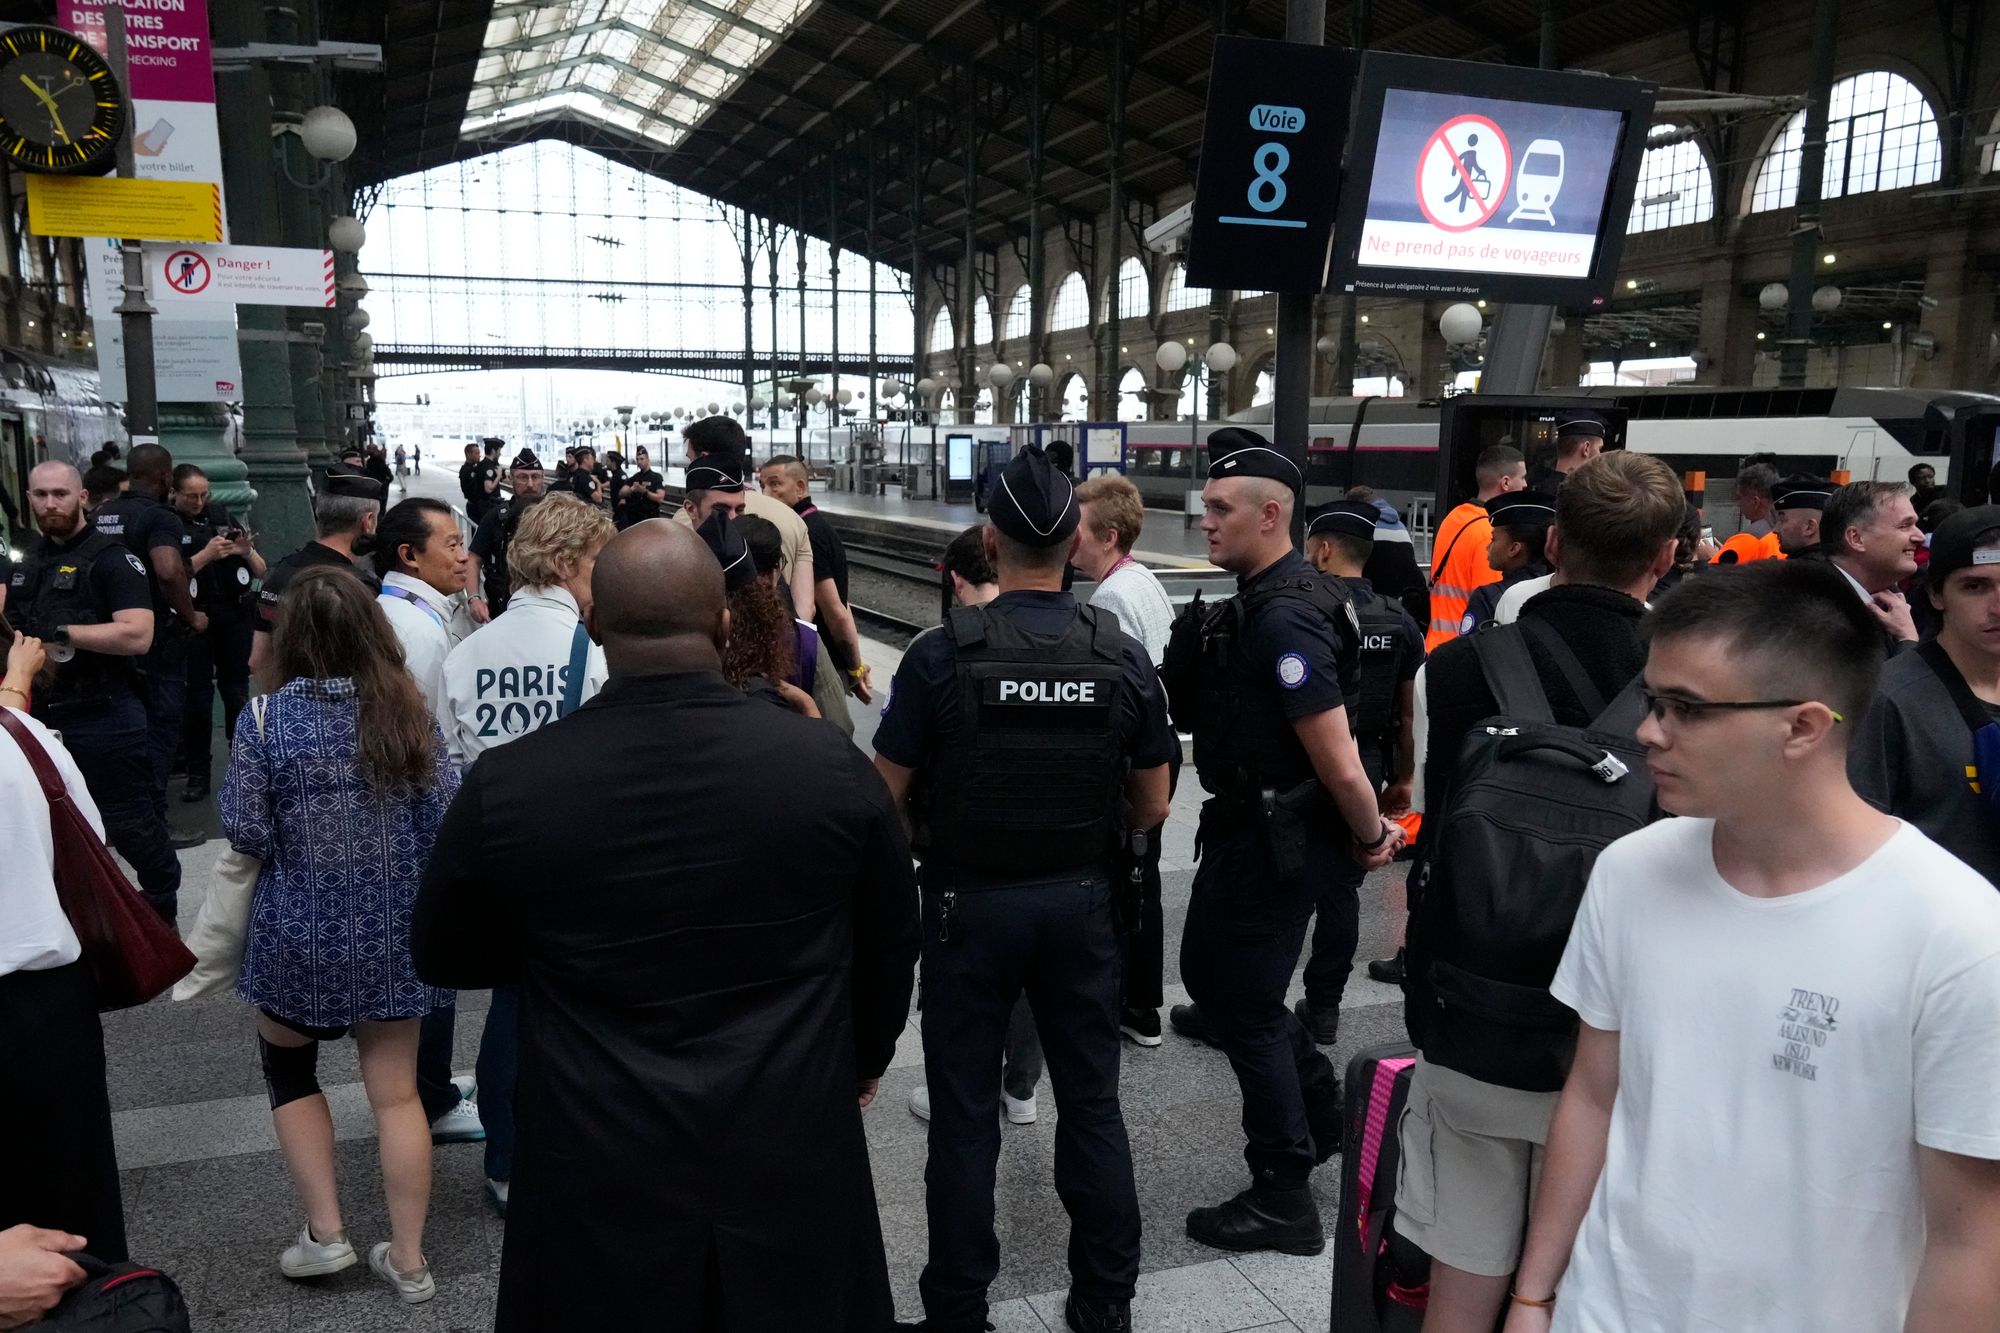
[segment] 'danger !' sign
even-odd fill
[[[1607,294],[1631,201],[1655,89],[1632,81],[1396,56],[1369,56],[1364,63],[1349,190],[1342,204],[1332,282],[1348,290],[1577,303]]]
[[[1237,37],[1220,37],[1215,44],[1200,165],[1186,264],[1188,286],[1315,293],[1323,286],[1355,67],[1352,51]]]

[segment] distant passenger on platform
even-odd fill
[[[619,490],[620,512],[617,525],[622,528],[660,516],[666,499],[665,484],[662,474],[652,469],[649,450],[641,445],[635,453],[636,469],[625,479]]]
[[[804,521],[789,505],[765,494],[743,491],[743,481],[751,475],[749,438],[740,424],[729,416],[711,416],[691,423],[682,431],[689,467],[687,507],[676,519],[697,524],[707,515],[694,513],[694,468],[697,460],[705,459],[710,465],[721,466],[734,477],[735,511],[755,514],[775,524],[783,541],[784,576],[797,618],[811,620],[817,609],[817,577],[810,534]]]
[[[946,546],[939,563],[942,579],[943,613],[958,605],[985,605],[999,595],[997,574],[984,552],[983,539],[984,526],[966,528]]]
[[[1488,504],[1492,533],[1483,558],[1500,578],[1478,589],[1467,603],[1467,611],[1460,624],[1460,634],[1469,634],[1493,620],[1501,598],[1516,585],[1526,580],[1545,579],[1552,573],[1546,550],[1547,536],[1555,516],[1555,497],[1536,491],[1515,491],[1499,496]]]
[[[1637,731],[1665,818],[1612,844],[1598,857],[1551,991],[1581,1018],[1573,1059],[1549,1132],[1525,1250],[1513,1282],[1506,1333],[1612,1329],[1668,1333],[1724,1329],[1940,1333],[2000,1328],[2000,907],[1994,888],[1912,826],[1870,808],[1848,784],[1850,734],[1877,684],[1876,624],[1837,577],[1811,563],[1760,563],[1695,579],[1663,600],[1646,627],[1649,717]]]
[[[1948,488],[1937,485],[1935,468],[1931,464],[1917,463],[1910,468],[1907,475],[1911,491],[1912,505],[1921,516],[1932,503],[1949,495]]]
[[[104,463],[94,465],[82,474],[82,483],[86,497],[86,511],[91,512],[125,492],[128,482],[127,474],[115,465]]]
[[[1712,563],[1723,565],[1752,562],[1759,559],[1774,558],[1781,554],[1776,528],[1774,494],[1779,478],[1773,455],[1759,454],[1747,459],[1738,471],[1735,484],[1735,500],[1740,518],[1740,530],[1724,542],[1712,559]]]
[[[316,1074],[319,1045],[354,1035],[376,1131],[391,1234],[368,1252],[369,1267],[407,1303],[427,1302],[436,1293],[422,1247],[431,1188],[432,1140],[416,1085],[421,1018],[455,998],[420,981],[410,959],[410,921],[418,885],[457,780],[432,714],[405,668],[400,647],[368,586],[335,568],[308,568],[287,587],[270,663],[272,693],[252,703],[254,725],[239,727],[221,797],[222,823],[232,846],[262,863],[245,940],[238,995],[254,1008],[264,1076],[276,1130],[307,1221],[278,1262],[285,1277],[300,1279],[329,1275],[356,1264],[358,1256],[345,1231],[336,1183],[334,1126]]]
[[[495,1326],[502,1333],[635,1327],[882,1333],[895,1317],[862,1119],[907,1022],[920,926],[909,850],[892,799],[861,753],[826,725],[744,698],[719,671],[727,631],[723,575],[697,535],[672,523],[642,523],[615,537],[596,561],[589,617],[613,676],[591,703],[556,724],[483,754],[449,813],[415,914],[415,954],[420,975],[460,985],[521,987],[521,1200],[508,1219]],[[550,791],[613,790],[630,810],[672,812],[669,818],[616,819],[592,831],[590,856],[546,828]],[[745,822],[773,803],[782,785],[782,836],[761,835]],[[469,640],[466,648],[520,620],[518,607]],[[558,496],[530,514],[528,528],[571,501]]]
[[[601,503],[603,496],[603,481],[599,474],[594,448],[583,446],[576,450],[573,466],[564,483],[565,488],[585,503],[596,505]]]
[[[603,650],[591,642],[584,624],[596,556],[614,532],[603,513],[564,493],[525,507],[506,550],[513,587],[508,613],[479,628],[446,656],[444,676],[449,718],[445,734],[454,763],[463,771],[484,753],[567,715],[596,694],[608,677]],[[476,1077],[479,1121],[483,1125],[485,1192],[503,1218],[507,1213],[513,1172],[519,988],[495,986],[477,1054]]]
[[[1370,504],[1376,512],[1376,532],[1364,575],[1380,594],[1397,601],[1419,625],[1428,624],[1431,617],[1428,582],[1416,558],[1414,541],[1400,513],[1387,501],[1380,498],[1371,486],[1355,486],[1348,489],[1345,500]]]
[[[2000,506],[1986,505],[1957,514],[1942,524],[1931,540],[1927,599],[1942,615],[1936,638],[1888,660],[1874,704],[1860,721],[1848,757],[1849,777],[1858,793],[1877,808],[1906,820],[2000,888]]]
[[[764,494],[794,510],[805,524],[809,536],[815,582],[815,613],[810,622],[820,629],[823,642],[841,674],[841,681],[864,705],[871,700],[869,673],[860,651],[860,637],[848,601],[848,563],[844,542],[830,519],[813,503],[810,493],[810,474],[804,461],[792,455],[776,455],[759,469],[759,484]]]
[[[1432,546],[1426,652],[1459,635],[1471,595],[1477,590],[1501,578],[1486,558],[1492,534],[1488,505],[1498,497],[1525,488],[1527,467],[1519,449],[1504,443],[1482,450],[1475,463],[1476,497],[1455,507],[1439,525]]]
[[[1546,455],[1547,460],[1530,469],[1527,480],[1529,488],[1548,494],[1557,493],[1571,473],[1604,451],[1606,444],[1606,426],[1600,418],[1589,412],[1579,412],[1558,422],[1552,454]]]
[[[496,457],[490,457],[483,453],[480,445],[469,443],[464,448],[465,460],[459,471],[459,481],[468,519],[476,525],[483,519],[488,511],[499,499],[500,468]]]
[[[1785,558],[1816,557],[1820,547],[1822,518],[1835,489],[1832,481],[1804,474],[1790,474],[1773,485],[1772,492],[1772,507],[1781,556]]]
[[[1856,482],[1838,488],[1829,501],[1820,525],[1821,555],[1841,573],[1875,618],[1883,633],[1885,653],[1892,654],[1917,641],[1918,635],[1903,584],[1917,572],[1925,540],[1904,485],[1893,482]]]
[[[1087,604],[1113,612],[1126,634],[1139,642],[1156,669],[1163,661],[1174,615],[1171,602],[1157,575],[1132,555],[1143,528],[1145,509],[1138,488],[1125,477],[1107,475],[1088,479],[1075,489],[1081,512],[1077,545],[1070,561],[1096,584]],[[1161,884],[1162,826],[1147,831],[1136,929],[1120,934],[1123,963],[1120,1031],[1143,1048],[1162,1044],[1158,1009],[1164,1002],[1164,922]],[[1183,757],[1175,744],[1169,761],[1169,800],[1177,786]]]

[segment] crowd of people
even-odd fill
[[[684,494],[674,503],[644,448],[624,459],[570,449],[551,478],[533,451],[467,446],[460,488],[472,536],[446,505],[392,488],[380,451],[344,459],[317,480],[314,541],[267,566],[250,533],[156,444],[90,467],[45,462],[28,477],[39,537],[7,580],[1,706],[53,757],[90,825],[125,856],[152,908],[176,921],[180,872],[165,797],[177,758],[205,796],[214,689],[229,746],[221,825],[252,871],[234,993],[253,1010],[273,1124],[304,1218],[278,1266],[310,1280],[365,1261],[346,1228],[319,1047],[352,1036],[375,1129],[390,1235],[367,1246],[365,1262],[401,1302],[436,1291],[423,1243],[438,1141],[483,1140],[485,1193],[508,1221],[498,1327],[540,1329],[630,1322],[642,1310],[678,1310],[696,1327],[896,1328],[861,1114],[875,1100],[918,980],[925,1075],[907,1109],[929,1123],[920,1330],[983,1329],[1002,1262],[993,1215],[1002,1119],[1034,1123],[1045,1071],[1058,1107],[1054,1185],[1071,1225],[1065,1322],[1076,1333],[1122,1333],[1145,1253],[1132,1154],[1119,1094],[1122,1044],[1163,1044],[1162,834],[1186,755],[1205,796],[1169,1027],[1226,1055],[1241,1101],[1246,1188],[1189,1214],[1186,1233],[1223,1252],[1323,1253],[1313,1173],[1344,1145],[1339,1032],[1370,870],[1407,865],[1407,944],[1367,965],[1404,988],[1414,1050],[1391,1209],[1398,1274],[1428,1333],[2000,1328],[2000,504],[1963,507],[1914,474],[1910,486],[1782,474],[1768,455],[1746,461],[1736,481],[1743,530],[1715,543],[1679,478],[1659,460],[1606,446],[1606,426],[1578,414],[1532,459],[1510,441],[1475,459],[1476,494],[1443,519],[1427,574],[1394,507],[1366,490],[1297,515],[1294,455],[1241,427],[1210,438],[1201,527],[1237,595],[1178,609],[1138,553],[1146,516],[1137,488],[1029,446],[986,487],[990,520],[949,542],[939,561],[947,605],[939,628],[918,636],[881,699],[871,762],[853,743],[855,708],[874,702],[838,531],[813,504],[810,468],[781,454],[755,465],[740,427],[726,417],[685,430]],[[78,935],[54,891],[52,824],[24,754],[0,742],[0,833],[28,852],[0,895],[0,1105],[11,1141],[49,1146],[0,1180],[0,1327],[47,1310],[82,1276],[65,1252],[124,1259],[102,1040]],[[540,827],[565,793],[608,789],[673,815],[594,828],[587,852]],[[450,1070],[458,989],[491,989],[473,1079]]]

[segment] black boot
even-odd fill
[[[1399,986],[1404,985],[1406,950],[1399,948],[1391,959],[1370,961],[1366,969],[1370,978],[1381,983]]]
[[[1340,1016],[1338,1007],[1314,1007],[1307,998],[1302,998],[1294,1005],[1294,1012],[1317,1046],[1331,1046],[1337,1043]]]
[[[1072,1290],[1067,1299],[1065,1309],[1066,1324],[1073,1333],[1130,1333],[1131,1326],[1129,1301],[1097,1301],[1079,1297]]]
[[[1174,1031],[1184,1037],[1211,1045],[1218,1045],[1213,1027],[1195,1004],[1185,1005],[1174,1005],[1169,1012],[1169,1022]]]
[[[1306,1118],[1315,1146],[1314,1161],[1322,1164],[1341,1150],[1345,1129],[1345,1112],[1340,1081],[1325,1057],[1315,1052],[1313,1058],[1300,1069],[1300,1090]]]
[[[1320,1216],[1309,1186],[1282,1189],[1259,1183],[1219,1206],[1191,1210],[1185,1228],[1189,1238],[1218,1249],[1234,1252],[1269,1250],[1292,1255],[1311,1256],[1323,1253],[1325,1243]]]

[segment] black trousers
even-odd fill
[[[176,923],[181,870],[156,794],[163,790],[164,778],[157,784],[148,749],[148,716],[140,694],[130,689],[118,689],[95,699],[36,705],[36,717],[59,732],[99,809],[109,842],[136,869],[142,894],[169,925]]]
[[[1118,960],[1107,880],[1093,878],[955,894],[948,933],[942,928],[940,894],[924,894],[922,1034],[931,1107],[926,1185],[930,1256],[919,1283],[927,1317],[934,1327],[980,1329],[987,1310],[987,1290],[999,1270],[999,1247],[994,1228],[994,1186],[1000,1139],[1001,1060],[1016,999],[1025,991],[1038,1030],[1059,1111],[1054,1144],[1054,1179],[1071,1223],[1068,1257],[1073,1290],[1089,1299],[1130,1300],[1138,1277],[1141,1226],[1129,1145],[1119,1103]]]
[[[1335,850],[1332,874],[1323,877],[1317,901],[1309,956],[1304,977],[1307,1000],[1313,1009],[1338,1009],[1353,966],[1359,935],[1359,889],[1368,873],[1342,849]]]
[[[1315,903],[1348,858],[1344,846],[1316,839],[1307,849],[1304,872],[1291,882],[1279,883],[1259,828],[1215,816],[1212,802],[1203,809],[1200,862],[1193,883],[1181,948],[1181,977],[1212,1028],[1240,1083],[1246,1160],[1256,1180],[1282,1189],[1305,1185],[1315,1162],[1302,1087],[1334,1077],[1333,1070],[1285,1001]]]
[[[249,661],[255,622],[249,614],[239,611],[212,611],[208,630],[191,641],[186,667],[186,685],[180,754],[190,772],[206,779],[212,768],[212,697],[219,688],[225,709],[225,739],[232,745],[238,716],[249,700]]]
[[[1137,929],[1121,937],[1119,943],[1124,976],[1122,1003],[1130,1009],[1157,1009],[1163,1002],[1164,926],[1160,864],[1164,824],[1148,833]],[[1170,798],[1176,787],[1182,762],[1177,749],[1170,763]]]
[[[109,1262],[123,1262],[128,1252],[107,1088],[103,1038],[89,972],[81,962],[50,970],[13,973],[0,978],[0,1068],[5,1070],[6,1095],[0,1097],[0,1141],[7,1145],[7,1167],[0,1171],[0,1231],[22,1223],[84,1235],[90,1254]]]

